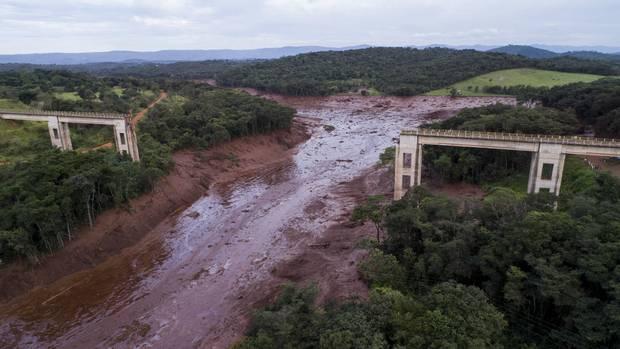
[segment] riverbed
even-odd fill
[[[310,242],[319,238],[336,223],[342,223],[351,207],[341,189],[348,184],[372,173],[383,150],[393,144],[401,129],[415,127],[422,123],[452,117],[459,109],[502,102],[514,105],[512,98],[488,97],[457,98],[420,96],[408,98],[344,96],[317,98],[293,98],[270,95],[266,97],[295,108],[311,127],[311,137],[297,147],[292,154],[255,171],[212,186],[206,195],[156,226],[143,240],[91,268],[69,275],[43,288],[33,290],[0,306],[0,347],[113,348],[225,348],[239,338],[245,328],[250,308],[269,299],[275,283],[280,283],[282,266],[314,247]],[[352,261],[342,260],[343,265]]]

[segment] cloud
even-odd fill
[[[151,17],[137,16],[133,16],[132,19],[134,22],[148,26],[161,27],[184,27],[188,26],[191,22],[185,19],[172,17],[170,18],[161,18]]]
[[[70,52],[121,49],[144,50],[193,48],[197,49],[220,48],[247,48],[302,44],[339,45],[367,44],[378,45],[419,45],[435,43],[456,44],[476,44],[533,43],[591,45],[618,45],[617,39],[620,35],[620,22],[616,17],[620,10],[620,3],[615,0],[476,0],[242,0],[3,0],[0,4],[0,53],[65,51]]]

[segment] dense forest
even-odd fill
[[[588,83],[577,83],[549,88],[536,88],[525,86],[506,87],[498,86],[487,87],[484,92],[515,95],[521,101],[536,100],[541,102],[543,106],[564,110],[573,110],[583,124],[593,126],[596,135],[600,137],[620,138],[620,121],[616,117],[620,111],[620,77],[602,79]]]
[[[42,146],[42,142],[49,142],[45,134],[40,142],[22,144],[23,148],[14,151],[37,150],[35,157],[0,165],[0,264],[19,258],[26,258],[35,263],[39,254],[49,252],[62,246],[66,240],[74,237],[76,228],[84,224],[92,224],[97,214],[110,207],[127,205],[128,200],[152,188],[156,180],[171,168],[171,150],[187,147],[205,147],[236,137],[288,127],[294,115],[294,110],[263,99],[239,92],[219,89],[189,82],[175,82],[158,85],[165,88],[170,94],[168,101],[151,113],[139,126],[138,132],[142,161],[135,163],[111,150],[102,150],[87,152],[62,152]],[[60,89],[67,91],[86,89],[99,92],[123,86],[127,89],[138,86],[153,86],[151,82],[135,80],[135,85],[122,85],[125,80],[101,79],[73,73],[36,71],[27,73],[5,74],[0,87],[5,98],[19,98],[23,91],[37,91],[29,102],[32,107],[41,101],[46,104],[46,96]],[[91,110],[92,105],[78,102],[58,105],[53,109],[74,110]],[[106,101],[91,101],[99,108],[107,108]]]
[[[239,86],[252,87],[267,91],[291,95],[327,95],[367,88],[372,88],[389,95],[414,95],[445,87],[457,82],[482,74],[504,69],[529,67],[550,70],[608,75],[620,75],[620,65],[610,62],[587,60],[568,57],[562,57],[545,60],[534,60],[523,57],[498,53],[434,48],[421,50],[408,48],[371,48],[339,52],[323,52],[306,54],[240,66],[220,73],[217,81],[225,86]]]
[[[210,87],[202,85],[180,91],[178,98],[171,98],[165,103],[158,105],[149,113],[149,117],[140,124],[140,131],[151,135],[159,142],[175,149],[190,147],[204,147],[236,137],[264,132],[276,129],[289,127],[295,113],[293,109],[279,105],[268,100],[251,96],[247,93]]]
[[[208,60],[206,61],[193,61],[170,63],[152,63],[148,62],[122,63],[96,63],[65,65],[49,65],[27,64],[9,63],[11,64],[0,64],[0,72],[20,71],[31,72],[36,70],[49,71],[59,71],[77,73],[85,73],[99,77],[134,78],[149,78],[183,80],[195,80],[216,79],[221,72],[243,65],[255,63],[263,60]]]
[[[23,70],[15,71],[0,72],[0,100],[9,100],[18,101],[26,108],[34,108],[48,110],[83,111],[101,111],[126,113],[144,108],[160,88],[155,82],[130,78],[98,78],[82,73],[76,73],[65,71]]]

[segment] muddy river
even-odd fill
[[[413,127],[429,119],[447,117],[460,108],[502,102],[513,103],[512,99],[424,97],[398,98],[337,96],[326,98],[272,98],[296,108],[300,116],[316,122],[311,138],[297,148],[295,155],[257,173],[211,189],[209,195],[201,198],[184,211],[161,223],[140,243],[88,270],[70,275],[44,288],[37,289],[0,306],[0,347],[41,348],[226,348],[242,333],[246,319],[240,314],[246,314],[252,299],[261,299],[261,284],[269,283],[274,268],[301,253],[307,245],[299,234],[320,235],[332,222],[331,217],[342,213],[331,192],[338,184],[352,180],[377,163],[379,154],[394,141],[401,128]],[[323,200],[328,208],[326,215],[308,215],[306,209],[311,203]],[[328,132],[322,125],[330,125],[335,128]]]

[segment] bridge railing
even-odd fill
[[[14,110],[10,110],[0,109],[0,114],[26,115],[39,116],[47,116],[70,117],[99,118],[114,119],[123,119],[131,116],[129,114],[106,113],[90,112],[83,112],[61,111],[33,110],[33,109],[16,111]]]
[[[458,130],[442,129],[431,129],[417,128],[419,129],[404,130],[400,133],[403,135],[411,135],[443,137],[473,139],[526,142],[540,142],[558,144],[596,146],[601,146],[620,147],[620,140],[613,139],[576,136],[543,135],[539,134],[508,133]]]

